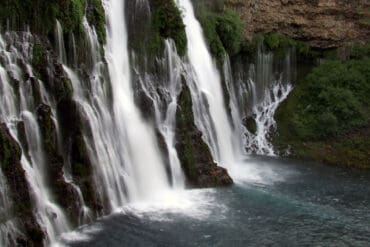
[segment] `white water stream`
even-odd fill
[[[176,1],[183,14],[188,43],[188,52],[186,58],[182,59],[178,56],[174,42],[166,39],[164,58],[157,58],[167,73],[160,82],[136,68],[134,64],[130,64],[124,0],[103,0],[107,23],[107,42],[105,47],[100,46],[95,29],[84,19],[83,23],[88,42],[87,63],[88,76],[84,75],[78,70],[76,41],[72,35],[72,58],[66,53],[62,25],[56,20],[55,41],[59,60],[72,83],[73,89],[73,100],[77,103],[83,126],[83,138],[92,167],[94,191],[106,205],[105,212],[111,212],[132,205],[144,210],[153,210],[151,204],[141,203],[153,200],[157,208],[177,207],[185,202],[178,199],[182,192],[168,192],[172,188],[184,189],[185,179],[175,147],[177,98],[181,90],[182,74],[191,92],[195,123],[202,133],[204,140],[209,146],[214,159],[219,165],[229,169],[231,175],[241,173],[238,164],[252,148],[252,153],[274,155],[273,148],[267,137],[270,130],[275,124],[273,116],[278,106],[287,96],[291,90],[290,81],[285,82],[283,76],[278,80],[273,80],[272,55],[259,53],[256,65],[251,67],[248,80],[235,83],[232,73],[231,64],[227,56],[223,70],[225,86],[231,101],[225,102],[221,76],[206,44],[201,27],[194,14],[194,10],[190,0],[180,0]],[[43,82],[35,80],[37,87],[32,87],[29,78],[34,76],[31,60],[32,55],[32,35],[27,32],[18,37],[7,34],[7,43],[0,35],[0,123],[5,122],[16,142],[21,142],[17,127],[18,121],[24,121],[28,150],[23,150],[21,163],[24,170],[35,210],[34,216],[48,237],[45,244],[53,243],[60,234],[71,230],[64,212],[53,201],[53,197],[46,186],[45,157],[40,130],[37,120],[35,94],[40,94],[42,103],[50,105],[59,142],[62,142],[56,112],[56,104],[45,88]],[[7,194],[8,189],[4,176],[0,172],[0,246],[13,241],[19,233],[17,223],[6,215],[12,203]],[[152,101],[155,113],[153,123],[145,121],[134,100],[133,70],[139,74],[139,83],[146,96]],[[68,168],[69,164],[68,150],[64,150],[59,143],[60,150],[65,159],[64,178],[78,193],[83,214],[81,223],[87,223],[90,211],[84,203],[84,196],[79,187],[75,184]],[[257,134],[250,133],[243,125],[243,118],[246,117],[243,101],[253,101],[251,109],[257,125]],[[168,152],[170,174],[166,173],[165,157],[162,157],[156,132],[162,136]],[[14,81],[19,82],[19,91],[15,90]],[[105,58],[99,51],[104,50]],[[25,79],[25,69],[29,76]],[[22,61],[22,68],[18,61]]]
[[[134,102],[127,42],[127,35],[124,5],[125,2],[121,0],[113,0],[109,1],[105,1],[105,6],[108,24],[108,36],[106,50],[106,56],[113,93],[113,110],[118,136],[114,137],[122,148],[126,169],[132,181],[128,185],[128,192],[130,197],[134,199],[153,196],[154,194],[169,188],[163,163],[154,134],[153,128],[143,120],[137,107]]]
[[[188,57],[190,65],[187,70],[187,82],[191,92],[193,103],[193,108],[197,127],[202,131],[203,137],[208,144],[215,160],[220,165],[226,168],[231,168],[237,157],[233,143],[233,130],[228,118],[222,90],[221,78],[216,66],[215,62],[212,58],[206,44],[201,26],[195,17],[194,10],[190,0],[178,0],[179,9],[183,9],[183,20],[186,27],[186,31],[188,44]]]
[[[35,218],[48,237],[47,242],[53,242],[58,234],[71,230],[63,211],[55,204],[46,184],[46,163],[44,151],[42,144],[40,130],[37,120],[34,98],[34,93],[39,93],[45,102],[52,105],[52,102],[48,102],[49,98],[43,88],[40,81],[32,82],[29,77],[25,81],[23,71],[18,62],[22,61],[25,65],[28,71],[29,75],[33,76],[32,67],[30,63],[32,48],[32,36],[29,32],[25,32],[18,35],[10,33],[6,34],[7,43],[0,35],[0,55],[1,59],[0,68],[0,122],[4,122],[7,126],[13,138],[20,143],[17,125],[19,121],[23,121],[28,145],[28,150],[23,150],[21,160],[21,165],[25,172],[25,176],[29,186],[31,199],[35,209]],[[19,91],[16,93],[11,84],[18,80]],[[38,83],[39,92],[33,92],[32,83]],[[8,229],[4,232],[13,233],[23,234],[13,229]],[[12,223],[12,219],[7,219],[7,226],[14,226],[16,222]],[[5,236],[14,240],[15,236]]]

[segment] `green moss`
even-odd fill
[[[104,8],[103,8],[101,0],[87,0],[88,2],[88,7],[86,11],[86,16],[89,23],[95,27],[100,44],[104,44],[106,41],[106,22]]]
[[[60,82],[56,85],[55,91],[55,95],[58,101],[60,101],[63,99],[67,98],[71,98],[73,93],[73,88],[70,79],[66,78],[62,78]]]
[[[43,66],[46,64],[46,56],[47,56],[45,47],[44,46],[39,44],[35,44],[33,47],[33,51],[32,62],[33,67],[37,69],[35,70],[38,70]]]
[[[11,30],[25,30],[26,25],[30,27],[32,32],[40,34],[52,35],[55,27],[55,20],[58,19],[61,23],[66,34],[71,32],[80,33],[82,29],[82,20],[84,13],[84,9],[86,4],[85,0],[57,0],[53,1],[35,0],[5,0],[0,2],[0,25],[5,27],[9,22]]]
[[[217,32],[217,22],[214,14],[208,13],[198,17],[203,29],[204,35],[208,44],[209,49],[213,56],[219,60],[223,59],[226,53],[226,51]]]
[[[151,5],[152,9],[152,15],[151,26],[152,38],[150,42],[149,50],[154,53],[158,53],[161,49],[163,45],[163,39],[167,39],[169,38],[173,39],[176,45],[179,56],[183,56],[186,52],[187,46],[187,40],[184,23],[183,23],[180,10],[178,9],[173,0],[150,0]]]
[[[187,176],[191,179],[195,179],[197,176],[196,168],[195,167],[196,161],[194,156],[194,152],[190,137],[186,135],[185,140],[185,145],[184,156],[182,160],[183,167],[185,167],[186,172]]]
[[[192,179],[196,179],[197,174],[195,164],[196,166],[196,160],[194,155],[195,153],[194,146],[192,143],[193,141],[191,136],[185,133],[184,138],[183,154],[181,158],[181,163],[188,177]],[[193,120],[192,105],[191,95],[188,89],[182,93],[180,98],[181,114],[178,114],[177,120],[177,124],[180,129],[183,130],[191,128],[194,124]]]
[[[280,33],[270,33],[268,34],[262,35],[260,39],[261,39],[268,48],[276,53],[280,54],[285,54],[286,49],[293,47],[295,47],[298,55],[301,56],[310,56],[314,55],[312,54],[309,46],[305,43],[301,41],[295,40]]]
[[[243,37],[243,30],[244,28],[243,23],[239,14],[232,10],[227,8],[220,12],[210,12],[205,7],[202,11],[198,10],[197,12],[197,16],[203,28],[204,34],[211,52],[218,60],[222,60],[226,52],[231,56],[236,54],[240,51]]]
[[[71,0],[67,1],[60,1],[56,8],[58,8],[58,11],[56,17],[61,23],[65,32],[67,33],[70,32],[78,32],[83,29],[82,28],[82,21],[84,14],[84,9],[86,4],[85,0]]]

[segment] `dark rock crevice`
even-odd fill
[[[34,209],[30,193],[31,192],[27,181],[26,176],[21,164],[21,158],[22,152],[20,147],[16,141],[14,140],[5,124],[0,124],[0,163],[2,171],[7,181],[10,193],[9,196],[13,202],[12,211],[13,216],[21,222],[20,231],[25,235],[19,236],[16,240],[18,246],[42,246],[45,238],[45,234],[37,222],[33,214]]]

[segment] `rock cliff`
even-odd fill
[[[278,32],[286,35],[292,38],[306,41],[310,46],[323,49],[341,47],[350,45],[355,42],[365,43],[370,37],[370,0],[357,0],[353,1],[347,0],[226,0],[226,6],[234,9],[239,12],[245,24],[245,36],[249,41],[255,33],[265,33]]]

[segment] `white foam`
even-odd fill
[[[260,160],[252,159],[247,159],[243,161],[235,164],[228,171],[230,175],[233,179],[236,184],[256,184],[271,185],[277,182],[285,181],[290,174],[285,171],[283,172],[278,166],[274,167],[271,163]]]
[[[71,232],[61,234],[60,238],[61,242],[56,242],[51,245],[53,247],[62,247],[69,246],[65,243],[74,242],[87,242],[91,240],[91,236],[101,231],[102,231],[102,227],[97,223],[92,224],[94,225],[88,225],[82,226],[76,230]]]
[[[216,189],[204,189],[202,190],[185,190],[169,191],[161,195],[154,198],[151,201],[141,202],[140,201],[131,203],[126,206],[121,208],[117,213],[130,214],[134,215],[137,217],[149,219],[155,221],[172,221],[175,217],[172,215],[181,216],[188,217],[199,220],[205,220],[210,217],[213,211],[217,208],[218,216],[222,217],[226,213],[227,209],[225,205],[215,199]]]

